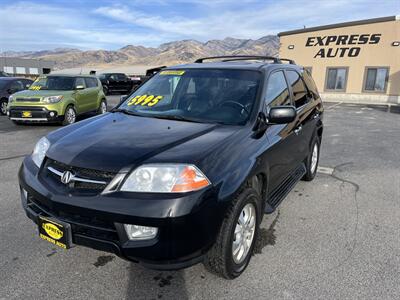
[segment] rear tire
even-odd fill
[[[97,114],[103,114],[107,112],[107,103],[105,99],[103,99],[102,101],[101,99],[100,105],[98,109]]]
[[[7,111],[8,101],[5,99],[1,99],[0,102],[0,114],[2,115],[6,115]]]
[[[320,152],[320,140],[318,136],[316,136],[313,140],[312,144],[311,145],[310,152],[305,162],[306,166],[306,174],[301,178],[305,181],[312,181],[315,177],[317,172],[319,160]]]
[[[254,246],[257,238],[261,211],[261,200],[257,191],[252,188],[245,188],[236,198],[232,203],[224,219],[220,229],[215,243],[206,255],[203,263],[209,271],[227,279],[233,279],[239,276],[245,270],[248,265],[253,252]]]
[[[73,106],[71,105],[70,105],[65,109],[64,119],[62,123],[63,126],[69,125],[75,123],[76,119],[76,112]]]

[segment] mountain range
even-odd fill
[[[78,67],[101,67],[118,66],[131,64],[140,65],[167,65],[191,62],[200,57],[227,55],[262,55],[277,56],[279,47],[279,38],[274,35],[268,35],[256,40],[248,39],[239,39],[228,37],[221,40],[210,40],[206,42],[200,42],[196,40],[185,40],[170,42],[162,44],[158,47],[149,47],[129,45],[123,47],[117,50],[91,50],[85,51],[72,48],[57,48],[53,50],[31,51],[7,51],[0,54],[1,56],[27,58],[31,58],[56,61],[55,69],[62,69]]]

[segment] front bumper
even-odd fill
[[[58,114],[57,110],[52,110],[45,107],[31,106],[13,106],[9,108],[8,113],[10,120],[28,122],[57,122],[63,120],[63,116]],[[22,114],[25,112],[31,112],[31,117],[26,117]]]
[[[21,192],[22,204],[28,217],[36,223],[39,215],[56,219],[71,224],[73,243],[113,253],[123,258],[140,263],[148,267],[156,269],[177,269],[189,266],[201,261],[204,255],[214,242],[222,219],[224,208],[217,202],[211,189],[183,195],[172,195],[168,197],[160,195],[135,195],[131,193],[116,192],[108,194],[91,196],[78,194],[71,195],[57,189],[50,187],[46,181],[41,179],[40,172],[28,156],[21,167],[19,173]],[[133,241],[128,239],[122,224],[131,224],[154,227],[158,227],[158,234],[154,239],[142,241]]]

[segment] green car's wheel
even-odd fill
[[[64,116],[64,121],[63,119],[62,125],[69,125],[75,123],[76,119],[76,112],[73,106],[71,105],[67,107]]]
[[[101,99],[100,105],[97,112],[99,114],[103,114],[107,112],[107,103],[105,99],[103,99],[102,101]]]

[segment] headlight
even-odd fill
[[[10,103],[14,101],[14,96],[12,95],[10,95],[8,99],[9,104]]]
[[[139,167],[130,174],[121,188],[121,191],[140,192],[168,193],[181,192],[186,192],[198,190],[210,185],[209,181],[203,173],[198,168],[193,165],[181,164],[150,164]]]
[[[40,168],[41,165],[43,161],[47,151],[50,146],[50,143],[46,137],[42,137],[36,144],[31,157],[32,157],[33,162]]]
[[[52,96],[44,97],[42,101],[46,103],[56,103],[62,100],[63,98],[63,96],[61,95],[57,96]]]

